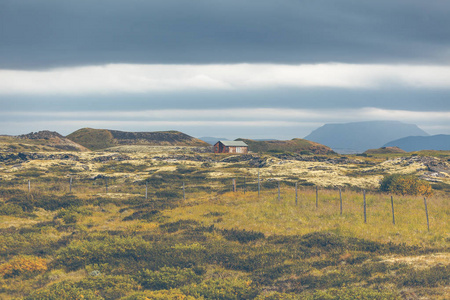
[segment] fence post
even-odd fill
[[[31,190],[31,182],[32,181],[28,180],[28,192],[32,191]]]
[[[185,201],[186,200],[185,187],[185,183],[183,180],[183,186],[182,184],[183,192],[183,200]]]
[[[318,208],[318,188],[316,185],[316,208]]]
[[[280,190],[280,181],[278,181],[278,201],[282,200],[281,199]]]
[[[232,180],[233,188],[233,192],[236,192],[236,180],[234,177]]]
[[[363,190],[364,206],[364,223],[367,223],[366,212],[366,197],[365,190]]]
[[[260,171],[258,168],[258,198],[260,198]]]
[[[106,193],[108,193],[108,181],[106,177],[105,179],[105,185]]]
[[[71,194],[72,190],[72,177],[71,175],[69,182],[69,191]]]
[[[424,196],[424,202],[426,215],[427,223],[427,228],[428,232],[430,230],[429,227],[429,220],[427,206],[426,198]]]
[[[393,221],[393,225],[395,225],[395,218],[394,209],[393,196],[391,196],[391,201],[392,213]]]
[[[296,181],[295,186],[295,204],[297,207],[298,203],[298,184]]]
[[[343,213],[343,208],[342,197],[341,188],[339,188],[340,205],[340,213],[341,217]]]
[[[147,201],[148,197],[148,183],[146,180],[145,191],[145,198]]]
[[[244,196],[246,192],[246,178],[244,175]]]

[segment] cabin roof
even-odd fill
[[[248,147],[248,146],[245,142],[241,141],[218,141],[218,143],[222,143],[225,146],[244,147]]]

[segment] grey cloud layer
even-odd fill
[[[420,0],[372,1],[346,0],[282,1],[252,0],[242,1],[232,0],[224,1],[212,0],[180,1],[164,0],[90,0],[68,1],[46,0],[0,0],[0,68],[24,69],[74,65],[89,65],[115,62],[136,63],[219,63],[252,62],[305,63],[334,61],[343,62],[369,63],[378,62],[448,63],[450,56],[450,2],[445,0],[425,1]]]

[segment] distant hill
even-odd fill
[[[210,146],[205,142],[178,131],[141,132],[127,132],[114,130],[100,129],[84,128],[74,132],[66,137],[71,140],[84,146],[92,150],[96,150],[105,149],[111,147],[126,145],[136,145],[159,146]]]
[[[66,138],[57,132],[47,131],[39,131],[17,136],[0,136],[0,149],[3,149],[7,151],[13,151],[17,152],[30,151],[38,152],[43,151],[90,151],[81,145],[74,142]]]
[[[407,124],[396,121],[370,121],[366,122],[359,122],[336,124],[327,124],[315,130],[304,138],[330,147],[335,151],[339,153],[361,153],[368,149],[375,149],[381,147],[390,141],[409,136],[428,136],[428,134],[416,125],[412,124]]]
[[[226,141],[230,140],[225,138],[208,137],[200,137],[199,139],[211,145],[212,145],[216,144],[219,140]]]
[[[302,139],[296,138],[289,140],[284,141],[278,140],[260,141],[240,138],[236,140],[240,140],[243,141],[249,146],[249,150],[255,152],[291,152],[309,154],[334,154],[333,150],[326,146],[317,143]]]
[[[401,149],[397,147],[381,147],[383,148],[374,149],[370,149],[364,152],[366,154],[385,154],[402,153],[406,153],[406,151]]]
[[[425,136],[411,136],[395,140],[384,145],[387,147],[391,147],[396,146],[401,148],[409,152],[413,151],[430,150],[450,150],[450,135],[439,134],[441,135]]]

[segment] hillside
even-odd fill
[[[371,121],[367,122],[358,122],[338,124],[327,124],[315,130],[304,138],[327,146],[339,153],[359,153],[369,149],[375,149],[381,147],[390,141],[409,136],[427,136],[428,134],[416,125],[412,124],[407,124],[396,121]]]
[[[396,146],[401,148],[409,152],[411,151],[432,150],[450,150],[450,135],[440,134],[442,135],[424,136],[411,136],[395,140],[384,145],[387,147],[391,147]]]
[[[77,143],[71,140],[66,138],[57,132],[47,131],[41,131],[37,132],[30,132],[32,133],[16,136],[0,136],[0,148],[4,151],[51,151],[88,151],[88,149]]]
[[[170,153],[162,147],[146,147],[160,149],[159,153],[135,153],[91,152],[47,154],[39,153],[0,153],[0,299],[82,299],[86,300],[177,299],[251,300],[290,299],[449,299],[450,271],[450,201],[450,183],[448,158],[416,156],[371,158],[360,156],[273,154],[256,154],[225,156],[210,153],[198,154],[180,150]],[[434,194],[425,200],[428,206],[429,222],[426,217],[423,198],[416,195],[392,195],[395,211],[391,209],[390,195],[378,190],[384,174],[414,174],[433,181]]]
[[[403,150],[398,147],[381,147],[383,148],[374,149],[370,149],[364,152],[366,154],[390,154],[401,153],[405,153],[407,152]]]
[[[240,138],[236,140],[240,140],[243,141],[249,146],[249,150],[255,152],[292,152],[304,154],[334,154],[333,150],[326,146],[317,143],[302,139],[296,138],[289,140],[284,141],[278,140],[262,141],[258,141],[250,139],[244,139]]]
[[[114,130],[100,129],[84,128],[74,132],[66,137],[92,150],[99,150],[117,146],[130,145],[162,146],[209,146],[208,143],[192,137],[181,132],[175,131],[145,132],[127,132]]]

